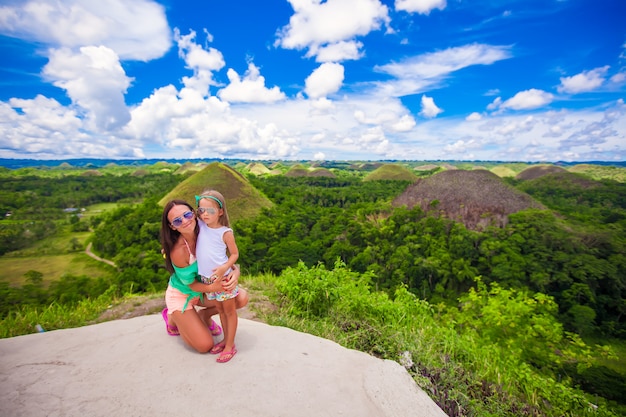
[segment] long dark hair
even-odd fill
[[[188,207],[191,212],[195,213],[193,207],[183,200],[175,199],[168,202],[163,209],[160,236],[160,242],[162,247],[162,251],[165,256],[165,268],[171,273],[175,272],[171,260],[171,252],[180,235],[179,231],[170,227],[170,223],[168,217],[169,213],[174,206],[183,205]],[[199,229],[197,222],[196,221],[195,232],[197,237]]]

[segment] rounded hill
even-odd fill
[[[529,180],[533,179],[538,178],[545,175],[562,172],[568,172],[564,168],[552,165],[537,165],[525,169],[518,174],[514,179],[521,180]]]
[[[195,196],[208,189],[215,189],[224,195],[231,222],[241,219],[254,217],[260,213],[263,208],[268,208],[272,206],[272,202],[253,186],[240,174],[227,165],[217,162],[212,162],[200,171],[192,175],[183,181],[160,200],[159,205],[165,205],[170,199],[183,199],[195,207]]]
[[[497,175],[485,170],[452,170],[440,172],[424,179],[420,179],[409,187],[393,201],[393,206],[421,207],[425,212],[434,211],[450,219],[461,222],[469,229],[481,229],[489,225],[504,226],[508,223],[508,215],[524,209],[533,208],[545,209],[542,205],[527,194],[519,191],[503,182]]]
[[[382,180],[391,180],[410,181],[414,181],[418,179],[417,175],[407,168],[403,166],[395,164],[386,164],[377,168],[372,172],[365,176],[363,180],[365,181]]]

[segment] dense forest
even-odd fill
[[[506,226],[491,226],[474,230],[437,212],[417,207],[394,206],[391,202],[411,184],[411,180],[365,179],[366,172],[334,170],[332,176],[255,175],[241,169],[247,181],[275,204],[254,218],[231,219],[241,255],[239,261],[245,273],[280,273],[290,268],[332,268],[339,264],[369,279],[371,287],[393,298],[400,288],[438,308],[455,312],[460,302],[470,306],[472,297],[482,297],[495,289],[498,296],[519,294],[523,299],[548,300],[545,311],[574,336],[590,339],[626,338],[626,184],[608,179],[593,179],[583,174],[565,177],[557,173],[525,181],[509,177],[501,181],[539,201],[547,210],[533,208],[510,214]],[[4,172],[0,188],[0,213],[6,213],[0,224],[0,255],[21,249],[64,228],[93,231],[90,238],[95,253],[116,263],[116,271],[98,279],[68,274],[47,286],[42,285],[42,271],[30,270],[23,286],[16,286],[0,279],[1,317],[18,305],[72,302],[114,289],[120,293],[163,291],[168,283],[158,242],[161,212],[160,199],[194,172],[177,175],[167,172],[141,175],[63,176],[52,180],[35,175],[12,176]],[[100,203],[121,201],[130,203],[87,219],[68,209]],[[598,365],[593,374],[579,381],[583,385],[593,379],[617,381],[612,388],[624,387],[624,377]],[[545,354],[535,354],[528,360],[539,368],[545,366]],[[486,326],[465,317],[464,326]],[[436,169],[426,175],[436,175]]]

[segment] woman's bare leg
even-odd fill
[[[170,316],[170,324],[178,327],[180,335],[186,344],[200,353],[206,353],[214,346],[213,338],[207,326],[195,309],[191,309],[182,313],[179,311],[174,311]]]
[[[235,301],[236,309],[239,309],[245,307],[248,303],[249,299],[249,295],[247,291],[248,290],[242,289],[244,288],[239,287],[239,291],[236,297],[235,296]]]

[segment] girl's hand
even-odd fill
[[[240,270],[238,266],[234,265],[230,274],[227,275],[222,281],[222,285],[224,290],[227,291],[231,291],[235,289],[235,288],[238,284],[238,280],[240,276]]]

